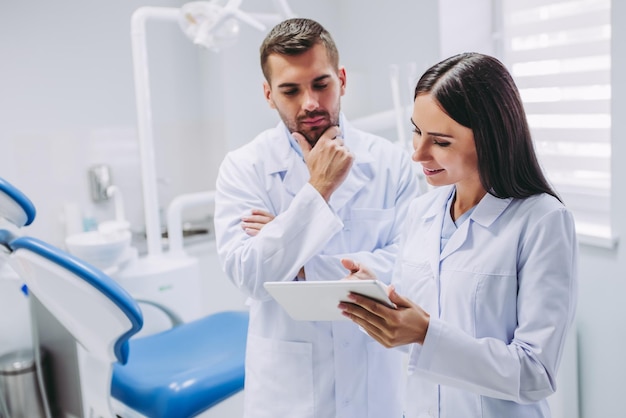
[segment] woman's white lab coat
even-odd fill
[[[499,199],[488,194],[482,199],[468,219],[452,236],[440,255],[440,238],[445,207],[453,186],[440,188],[413,201],[394,279],[400,291],[425,309],[431,317],[424,345],[411,345],[407,391],[407,418],[428,417],[451,418],[529,418],[550,416],[546,398],[555,391],[555,379],[567,332],[573,320],[577,297],[577,246],[573,218],[560,202],[548,195],[539,195],[524,199]]]
[[[218,252],[228,276],[238,288],[250,297],[250,323],[247,347],[245,391],[245,418],[275,418],[279,417],[322,418],[336,417],[361,418],[401,417],[404,376],[402,353],[383,348],[349,321],[321,322],[296,322],[268,295],[263,286],[266,281],[293,280],[301,267],[305,266],[306,280],[331,280],[343,278],[348,273],[340,264],[341,257],[350,257],[373,267],[381,279],[389,282],[408,205],[418,192],[416,171],[407,153],[385,139],[358,131],[342,120],[344,141],[356,158],[347,178],[327,203],[308,182],[309,174],[301,156],[291,147],[284,124],[262,133],[250,143],[227,155],[220,169],[217,184],[215,223]],[[241,217],[249,214],[253,208],[265,209],[277,216],[255,237],[248,236],[240,227]]]

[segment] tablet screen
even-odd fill
[[[349,301],[348,294],[352,292],[369,297],[392,307],[394,306],[387,296],[386,285],[377,280],[338,280],[334,281],[300,281],[278,282],[267,282],[263,285],[272,296],[288,313],[294,320],[319,321],[350,320],[342,315],[342,311],[338,307],[340,301]]]

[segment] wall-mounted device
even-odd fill
[[[91,167],[88,172],[89,178],[91,197],[94,202],[98,202],[108,200],[111,196],[107,190],[112,184],[112,180],[110,168],[108,165],[100,164]]]

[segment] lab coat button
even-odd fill
[[[350,346],[350,342],[348,340],[344,340],[342,343],[342,347],[344,348],[348,348]]]

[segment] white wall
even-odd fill
[[[86,2],[73,0],[23,2],[12,0],[0,3],[0,135],[0,174],[20,187],[32,198],[38,209],[38,219],[30,229],[31,233],[60,244],[64,236],[63,216],[65,204],[74,204],[100,218],[112,217],[112,203],[91,204],[86,170],[94,163],[106,163],[112,166],[114,179],[124,193],[129,218],[135,227],[143,226],[132,62],[130,43],[130,16],[137,7],[144,5],[179,7],[180,2],[171,0]],[[159,190],[166,201],[174,194],[209,187],[208,176],[202,172],[207,152],[202,132],[199,58],[196,50],[175,25],[160,27],[148,25],[149,50],[153,83],[155,134],[159,175],[166,180]]]
[[[439,20],[441,29],[439,33],[440,42],[440,55],[442,59],[462,52],[478,52],[495,56],[497,47],[494,42],[493,34],[496,30],[495,25],[493,5],[498,0],[474,0],[470,2],[458,0],[439,0]]]
[[[622,140],[626,134],[626,121],[623,116],[626,108],[626,81],[623,76],[626,71],[626,51],[623,46],[626,42],[626,4],[621,1],[612,1],[612,125],[612,225],[615,234],[622,239],[616,250],[607,250],[585,246],[581,246],[580,283],[580,303],[578,311],[579,343],[579,361],[581,401],[581,417],[587,418],[602,417],[624,417],[626,362],[623,349],[626,344],[626,328],[623,323],[626,316],[626,304],[623,299],[626,294],[626,249],[624,245],[626,234],[626,222],[623,215],[626,211],[626,198],[623,181],[626,176],[626,167],[623,162],[626,155],[626,143]]]
[[[38,220],[28,229],[30,233],[61,245],[65,234],[65,206],[75,207],[100,221],[113,217],[113,203],[93,203],[89,195],[87,171],[93,164],[106,163],[112,167],[114,182],[122,189],[128,217],[134,230],[143,230],[143,213],[130,38],[130,15],[139,6],[179,7],[183,0],[114,0],[93,3],[79,0],[31,1],[6,0],[0,3],[0,174],[13,182],[32,198],[38,209]],[[263,98],[258,49],[265,33],[243,25],[236,45],[219,53],[196,48],[182,34],[177,25],[166,22],[149,22],[147,30],[159,199],[161,206],[166,206],[175,195],[213,188],[218,166],[226,151],[247,142],[263,129],[274,126],[278,119]],[[341,61],[348,71],[348,88],[342,106],[348,117],[353,118],[392,108],[388,69],[390,64],[398,64],[406,77],[406,66],[414,61],[421,71],[437,58],[437,2],[427,0],[412,2],[391,0],[373,11],[357,0],[320,0],[316,1],[292,0],[290,6],[298,16],[315,18],[330,30],[340,49]],[[244,9],[253,12],[271,13],[275,11],[272,0],[244,1]],[[407,82],[403,99],[410,104],[410,89]],[[380,133],[392,136],[396,133],[391,129]],[[413,40],[428,39],[422,43]]]

